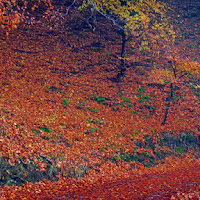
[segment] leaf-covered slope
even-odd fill
[[[120,83],[113,82],[111,78],[116,77],[119,63],[120,37],[112,31],[107,31],[113,29],[109,23],[105,22],[107,26],[103,26],[93,34],[87,30],[61,29],[51,31],[38,25],[32,26],[17,30],[10,34],[9,39],[4,40],[2,35],[0,51],[1,57],[0,80],[0,104],[1,112],[0,131],[1,167],[1,184],[16,185],[31,181],[38,181],[42,178],[53,180],[59,177],[59,182],[44,181],[37,183],[27,183],[23,186],[17,187],[4,186],[1,190],[2,197],[13,199],[21,198],[25,192],[35,198],[43,198],[67,195],[68,191],[66,186],[69,186],[69,195],[77,195],[82,194],[84,199],[90,194],[83,190],[92,190],[92,180],[96,184],[106,188],[107,181],[116,188],[122,189],[119,183],[125,183],[127,177],[131,183],[142,186],[136,192],[137,196],[154,194],[162,195],[156,183],[161,181],[166,195],[175,195],[174,184],[181,190],[186,186],[188,193],[191,186],[195,190],[195,185],[199,183],[199,160],[193,161],[199,154],[199,87],[199,74],[195,75],[191,74],[188,78],[184,77],[181,82],[176,84],[174,96],[165,126],[161,125],[165,110],[170,89],[163,77],[161,83],[153,78],[154,66],[159,66],[161,72],[167,61],[162,57],[156,58],[136,49],[127,48],[127,55],[133,59],[128,61],[126,74]],[[196,39],[187,40],[197,45],[191,48],[183,37],[177,40],[179,49],[185,49],[185,52],[198,61],[197,51],[199,36],[198,29],[195,33]],[[181,25],[177,24],[176,27],[186,26],[190,32],[190,21],[184,21]],[[166,178],[154,178],[162,173],[163,167],[165,168]],[[93,196],[102,193],[98,185]],[[118,195],[126,197],[128,193],[119,191]],[[174,162],[178,158],[183,158],[182,164]],[[143,179],[145,173],[149,174],[150,180]],[[30,178],[33,173],[38,177],[34,180]],[[118,191],[113,190],[110,194],[106,193],[105,196],[114,194]],[[166,157],[173,160],[169,163],[165,161]],[[145,187],[149,188],[146,193],[142,193]],[[133,187],[127,184],[127,191]],[[77,180],[72,178],[85,176]],[[133,182],[136,175],[138,182]],[[170,193],[165,192],[171,187]],[[164,187],[165,179],[168,185]],[[117,182],[116,177],[122,178]],[[192,182],[190,186],[188,176]],[[20,173],[16,172],[21,169]]]

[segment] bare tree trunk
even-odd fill
[[[170,88],[171,86],[171,91],[170,95],[167,106],[164,119],[162,123],[162,125],[164,125],[166,121],[169,109],[171,101],[172,101],[173,95],[173,83],[172,82]]]
[[[119,82],[121,77],[124,76],[124,73],[126,69],[125,64],[125,59],[124,61],[125,55],[125,46],[127,41],[126,39],[126,35],[124,29],[121,34],[122,40],[121,56],[121,60],[120,71],[117,76],[117,81]]]

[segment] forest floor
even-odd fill
[[[166,58],[162,55],[156,57],[128,45],[126,48],[127,70],[119,83],[112,80],[119,73],[121,44],[120,36],[114,31],[115,27],[108,22],[102,21],[93,33],[89,28],[79,24],[81,18],[67,15],[65,23],[43,21],[37,24],[21,26],[11,32],[7,39],[1,30],[0,41],[0,85],[0,187],[0,199],[200,199],[200,193],[200,105],[200,74],[190,74],[174,84],[174,94],[165,125],[162,124],[170,91],[170,84],[163,79],[161,83],[151,77],[156,69],[164,69],[167,65]],[[168,14],[172,16],[172,23],[177,33],[175,44],[180,56],[184,59],[188,57],[193,61],[200,62],[200,20],[198,11],[199,6],[177,4],[172,6],[175,11]]]

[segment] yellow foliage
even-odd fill
[[[174,65],[174,69],[175,67],[177,71],[181,71],[187,73],[198,73],[200,69],[200,64],[194,61],[189,61],[188,59],[182,60],[174,59],[173,61]]]
[[[166,68],[152,70],[151,75],[152,76],[154,77],[154,80],[160,83],[163,83],[167,81],[171,83],[174,83],[178,81],[180,77],[181,77],[190,73],[195,74],[199,72],[200,70],[200,64],[194,61],[188,60],[190,59],[185,59],[177,57],[178,58],[171,58],[172,63],[171,65],[171,69],[170,67]],[[196,89],[200,87],[199,85],[193,85],[191,82],[190,85]]]
[[[162,38],[165,41],[169,40],[173,43],[175,40],[175,33],[173,30],[173,26],[169,25],[168,21],[165,17],[165,13],[167,9],[171,9],[167,5],[163,3],[156,0],[124,0],[123,3],[119,0],[90,0],[95,7],[97,11],[110,17],[110,19],[114,20],[116,24],[120,21],[116,21],[116,17],[124,23],[123,29],[128,36],[130,34],[137,37],[142,36],[139,38],[143,40],[140,43],[141,46],[140,49],[146,50],[150,51],[150,47],[147,47],[153,43],[154,43]],[[142,37],[145,35],[148,39],[144,40]],[[112,18],[114,14],[115,18]]]

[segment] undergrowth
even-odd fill
[[[162,132],[162,137],[155,142],[155,138],[148,135],[144,136],[145,142],[141,142],[140,140],[136,140],[132,139],[135,149],[132,154],[124,153],[119,151],[117,155],[110,159],[114,162],[122,161],[123,162],[129,162],[134,161],[142,164],[146,167],[152,167],[160,163],[163,163],[165,158],[168,156],[179,157],[183,157],[187,153],[193,151],[195,156],[199,157],[200,153],[200,136],[195,136],[189,133],[183,131],[179,136],[174,136],[167,132]],[[55,166],[51,160],[42,155],[39,155],[38,160],[46,165],[46,170],[41,170],[41,168],[37,166],[33,159],[30,159],[26,162],[19,158],[15,166],[13,166],[8,162],[8,158],[0,158],[0,188],[5,184],[10,186],[13,185],[17,185],[19,186],[25,184],[26,182],[30,182],[34,183],[45,179],[52,181],[58,181],[57,175],[61,173],[73,178],[83,177],[88,169],[90,169],[82,165],[75,168],[66,167],[66,172],[62,172]],[[141,149],[141,148],[145,149],[142,152],[137,150]],[[105,156],[103,159],[108,160]]]

